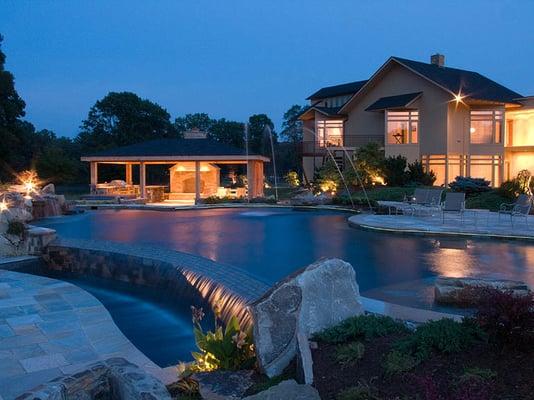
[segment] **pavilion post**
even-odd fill
[[[248,160],[247,161],[247,178],[248,194],[248,198],[249,200],[255,197],[255,182],[254,178],[255,174],[255,166],[254,161]]]
[[[139,174],[140,182],[140,197],[144,199],[146,199],[146,166],[144,162],[140,162]]]
[[[125,176],[125,180],[128,185],[132,185],[133,180],[132,179],[132,165],[131,163],[127,163],[125,166],[126,170]]]
[[[94,161],[90,161],[90,178],[91,188],[91,192],[96,192],[96,188],[98,181],[98,163]]]
[[[263,197],[264,195],[264,165],[262,161],[256,161],[256,167],[254,171],[255,173],[254,179],[255,183],[254,185],[255,187],[255,196],[258,197]]]
[[[200,165],[200,161],[195,161],[195,204],[199,204],[201,199],[200,194],[201,184]]]

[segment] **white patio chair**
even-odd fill
[[[524,218],[526,227],[528,227],[528,216],[532,207],[532,196],[524,194],[520,194],[514,203],[505,203],[501,204],[498,213],[499,223],[501,219],[501,215],[506,215],[510,216],[510,221],[513,228],[514,226],[514,217]]]
[[[464,217],[465,205],[465,193],[458,193],[448,192],[445,197],[445,201],[443,202],[441,207],[442,219],[442,223],[446,222],[445,221],[445,213],[454,213],[459,214],[463,224]]]

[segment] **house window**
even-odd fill
[[[316,122],[316,131],[318,146],[322,147],[335,146],[343,146],[343,120],[320,120]]]
[[[497,144],[502,142],[503,120],[503,111],[497,110],[478,110],[476,111],[471,111],[470,138],[471,138],[470,142],[473,144]]]
[[[418,111],[387,111],[386,115],[387,121],[387,144],[414,144],[418,143]]]

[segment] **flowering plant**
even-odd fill
[[[220,305],[214,305],[215,321],[215,327],[214,331],[204,331],[200,323],[205,315],[202,308],[191,307],[192,311],[195,341],[199,350],[198,352],[192,352],[195,361],[189,366],[190,372],[209,371],[218,369],[227,370],[235,370],[251,368],[255,362],[255,356],[251,329],[243,330],[235,316],[231,317],[224,327],[220,320]]]

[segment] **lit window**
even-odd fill
[[[471,111],[470,137],[473,144],[484,144],[501,143],[502,141],[503,117],[503,112],[499,110],[481,110],[477,111]]]
[[[333,146],[343,146],[343,120],[316,120],[316,126],[317,142],[320,147]]]
[[[387,144],[407,144],[411,143],[415,144],[418,143],[418,111],[387,111]]]

